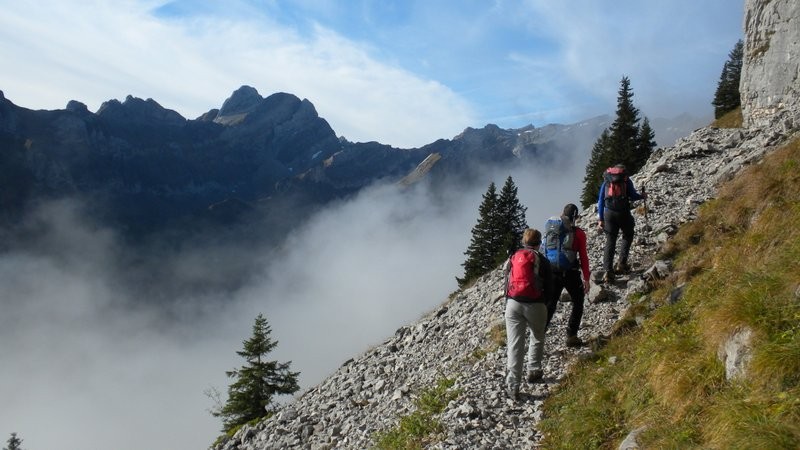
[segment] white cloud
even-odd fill
[[[385,340],[397,330],[439,306],[455,288],[481,198],[491,180],[501,187],[509,171],[490,173],[474,187],[432,195],[424,186],[400,192],[393,186],[376,186],[347,201],[334,204],[298,227],[281,251],[245,246],[184,248],[180,253],[162,252],[143,261],[158,261],[147,273],[161,276],[147,279],[147,284],[169,288],[201,282],[233,265],[254,265],[256,274],[242,287],[225,292],[195,290],[175,293],[167,304],[144,296],[130,284],[136,268],[129,265],[145,247],[126,248],[109,232],[81,221],[80,206],[65,201],[43,209],[34,222],[39,238],[0,256],[0,360],[4,361],[0,377],[0,435],[18,431],[27,448],[134,450],[144,448],[171,450],[205,448],[219,434],[220,422],[205,411],[214,405],[203,393],[212,386],[224,392],[229,382],[223,373],[243,364],[235,353],[250,334],[255,315],[264,313],[279,344],[271,356],[280,361],[292,361],[292,370],[299,370],[304,388],[316,384],[346,360]],[[511,169],[531,225],[540,228],[545,218],[559,212],[565,202],[577,200],[575,190],[585,155],[562,155],[577,168],[550,170],[520,166]]]
[[[445,86],[374,59],[368,49],[319,26],[307,37],[283,26],[253,8],[250,19],[241,16],[166,18],[153,15],[154,2],[128,2],[0,2],[4,12],[0,20],[1,58],[15,63],[5,66],[0,76],[0,85],[8,98],[21,106],[43,109],[63,108],[70,99],[82,101],[95,111],[103,101],[128,95],[153,99],[191,119],[220,104],[240,85],[247,84],[257,88],[262,95],[285,91],[310,100],[338,134],[354,141],[374,140],[401,147],[420,146],[442,137],[452,137],[472,121],[472,107]]]
[[[593,106],[594,111],[583,118],[599,113],[610,113],[616,105],[617,88],[622,75],[630,77],[635,96],[634,103],[649,117],[667,117],[684,112],[710,115],[713,110],[710,103],[726,55],[741,35],[741,29],[729,29],[730,18],[741,20],[741,5],[734,7],[727,1],[699,2],[687,1],[665,2],[642,2],[626,1],[611,3],[584,1],[564,3],[529,0],[522,16],[534,31],[555,44],[557,51],[546,57],[547,64],[556,66],[551,72],[560,74],[557,88],[566,94],[562,106],[575,105],[585,101],[602,100]],[[606,110],[596,109],[603,104]]]

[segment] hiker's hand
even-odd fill
[[[588,279],[586,280],[585,280],[583,284],[584,284],[584,294],[588,294],[590,290],[590,283]]]
[[[602,230],[604,228],[603,224],[604,226],[604,222],[603,220],[599,220],[598,223],[598,228]]]

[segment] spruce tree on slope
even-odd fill
[[[518,197],[518,190],[511,176],[508,176],[498,198],[497,207],[497,213],[499,217],[499,247],[495,253],[494,257],[493,266],[495,267],[506,259],[511,253],[519,248],[523,232],[527,228],[526,213],[527,208],[520,204]]]
[[[16,432],[12,432],[9,439],[7,441],[7,447],[4,447],[3,450],[22,450],[21,443],[22,445],[22,439],[18,438]]]
[[[640,128],[639,123],[639,111],[633,104],[632,99],[634,94],[630,86],[630,80],[623,75],[618,93],[618,102],[615,120],[609,128],[603,132],[594,145],[586,170],[581,198],[581,205],[585,208],[595,202],[601,185],[604,170],[609,166],[620,163],[625,165],[630,174],[636,173],[645,163],[655,147],[654,134],[647,118]]]
[[[739,107],[741,103],[739,87],[743,61],[743,41],[739,40],[729,54],[729,59],[725,62],[712,103],[715,108],[715,119],[718,119],[727,113]]]
[[[648,118],[644,117],[636,139],[637,143],[637,151],[633,160],[633,167],[636,167],[636,172],[645,165],[656,146],[655,137],[655,133],[651,126]]]
[[[227,372],[228,377],[236,379],[228,388],[228,400],[220,410],[212,412],[214,416],[223,418],[223,431],[228,432],[238,426],[256,419],[270,416],[274,411],[273,396],[283,394],[292,394],[300,389],[297,382],[298,372],[289,371],[290,362],[282,363],[267,360],[266,356],[279,344],[270,338],[271,329],[263,315],[259,314],[255,320],[252,337],[243,342],[243,350],[236,353],[245,359],[247,364],[237,369]]]
[[[494,256],[500,246],[499,238],[500,230],[497,209],[498,198],[495,183],[491,182],[479,207],[479,215],[477,223],[472,229],[472,235],[470,245],[464,254],[468,257],[462,265],[464,269],[464,275],[460,278],[456,277],[459,287],[463,288],[471,282],[492,269],[494,262]]]
[[[581,204],[585,208],[597,201],[598,192],[602,183],[602,174],[604,170],[612,164],[610,148],[611,142],[609,130],[605,129],[593,146],[583,182],[583,188],[581,196]]]
[[[618,93],[617,104],[616,117],[610,128],[610,143],[615,159],[619,160],[627,165],[634,159],[637,148],[637,138],[639,130],[639,111],[633,104],[632,99],[634,95],[630,86],[630,81],[627,77],[623,76]],[[631,172],[635,172],[638,168],[627,167]]]

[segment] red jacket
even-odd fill
[[[575,235],[575,245],[574,249],[578,252],[578,256],[580,261],[580,266],[583,276],[584,282],[588,284],[589,283],[590,275],[589,260],[587,250],[587,238],[584,230],[576,226],[574,227]]]

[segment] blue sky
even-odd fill
[[[742,35],[743,1],[729,0],[616,1],[474,0],[449,1],[441,0],[295,0],[162,1],[154,0],[47,0],[27,2],[0,0],[0,57],[4,61],[0,85],[6,97],[18,105],[34,109],[59,109],[72,99],[83,101],[93,112],[106,100],[132,95],[155,100],[191,119],[220,104],[238,87],[247,83],[265,96],[282,90],[310,100],[338,134],[354,141],[377,141],[401,147],[420,146],[440,138],[451,138],[468,126],[481,127],[490,122],[505,128],[573,122],[614,111],[619,80],[624,75],[630,77],[636,105],[650,118],[671,117],[686,111],[697,116],[712,116],[710,102],[727,54]]]

